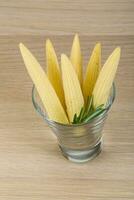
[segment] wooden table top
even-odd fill
[[[76,2],[60,1],[27,1],[23,0],[17,4],[16,0],[10,1],[0,1],[0,96],[0,200],[103,200],[125,200],[134,199],[134,34],[134,25],[132,25],[134,18],[132,1],[112,1],[112,4],[102,0],[102,3],[95,4],[94,1],[84,1],[87,6],[80,1]],[[82,164],[75,164],[65,159],[61,154],[57,144],[56,139],[48,127],[35,111],[31,101],[31,93],[32,83],[25,69],[18,47],[19,42],[26,44],[36,56],[43,67],[45,66],[44,45],[46,38],[50,37],[54,44],[59,57],[62,52],[69,54],[70,49],[74,32],[79,32],[80,36],[85,66],[94,44],[100,40],[102,44],[102,64],[116,46],[122,46],[122,51],[121,60],[116,79],[117,96],[104,128],[104,147],[102,153],[95,159],[89,162]],[[46,25],[46,20],[51,18],[50,22]],[[107,15],[106,19],[103,14]],[[63,17],[65,15],[65,22]]]
[[[108,0],[110,1],[102,0],[97,1],[93,0],[73,0],[75,1],[67,0],[25,0],[21,1],[15,0],[0,0],[0,33],[5,35],[12,34],[12,35],[17,34],[21,35],[24,33],[29,35],[34,34],[43,34],[69,35],[72,33],[78,32],[85,35],[134,35],[134,0]]]

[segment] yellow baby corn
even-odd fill
[[[76,34],[73,41],[71,52],[70,58],[73,65],[75,69],[77,75],[81,85],[82,83],[82,58],[80,44],[79,38],[78,34]]]
[[[80,85],[78,78],[73,67],[71,62],[66,55],[62,54],[61,57],[61,63],[62,75],[63,85],[65,96],[65,100],[67,108],[67,111],[70,122],[72,122],[75,114],[76,112],[77,116],[80,112],[80,111],[84,104],[84,101]]]
[[[65,108],[65,104],[63,88],[62,83],[60,70],[57,57],[53,46],[50,40],[48,39],[46,42],[46,54],[47,70],[47,75],[56,92],[56,93],[58,96],[64,108]]]
[[[93,50],[92,54],[88,63],[88,65],[86,71],[85,78],[83,82],[83,92],[85,100],[86,101],[87,101],[87,97],[92,95],[92,92],[98,76],[99,74],[101,63],[101,44],[99,43],[97,43]]]
[[[95,108],[100,105],[103,104],[105,105],[108,99],[110,91],[116,72],[119,62],[121,49],[118,46],[108,58],[103,67],[101,70],[96,83],[93,92],[93,98],[94,106]]]
[[[28,49],[22,44],[20,44],[20,50],[26,67],[30,76],[36,87],[42,101],[47,113],[49,118],[54,121],[62,123],[67,124],[69,123],[67,117],[63,108],[58,97],[49,80],[47,76],[43,70],[38,62]]]

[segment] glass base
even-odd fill
[[[101,152],[102,146],[102,142],[100,141],[95,147],[91,149],[81,150],[72,150],[59,146],[62,152],[62,153],[64,156],[65,157],[69,160],[73,162],[79,163],[83,163],[93,159]]]

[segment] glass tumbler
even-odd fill
[[[42,104],[37,92],[35,88],[35,86],[33,86],[32,93],[32,101],[35,109],[48,125],[51,129],[54,134],[56,135],[58,143],[59,146],[63,155],[69,160],[79,163],[85,162],[94,158],[101,152],[102,146],[102,132],[105,121],[112,104],[115,98],[115,88],[114,83],[111,89],[110,96],[107,103],[105,111],[90,121],[89,122],[76,125],[74,124],[66,125],[53,121],[49,119],[48,118]]]

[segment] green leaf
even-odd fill
[[[92,107],[93,100],[92,96],[90,97],[88,97],[86,108],[85,110],[86,110],[84,114],[84,118],[91,110],[91,106]]]
[[[72,124],[73,123],[74,125],[77,121],[77,114],[75,113],[73,120]]]
[[[94,110],[93,103],[93,96],[89,96],[91,97],[88,97],[87,102],[85,106],[86,107],[82,107],[79,115],[77,117],[77,114],[74,115],[73,122],[71,123],[75,124],[79,124],[84,122],[88,122],[92,119],[96,117],[102,113],[105,109],[103,104],[99,106],[95,109]]]
[[[82,107],[79,115],[77,120],[80,121],[82,117],[84,109],[84,107]]]
[[[83,115],[84,111],[84,107],[81,114],[81,116],[79,118],[79,122],[81,122]]]
[[[104,105],[104,104],[102,104],[95,109],[97,110],[101,108],[103,109]]]
[[[97,110],[85,119],[84,122],[88,122],[92,119],[103,113],[105,109],[101,109],[101,108]]]

